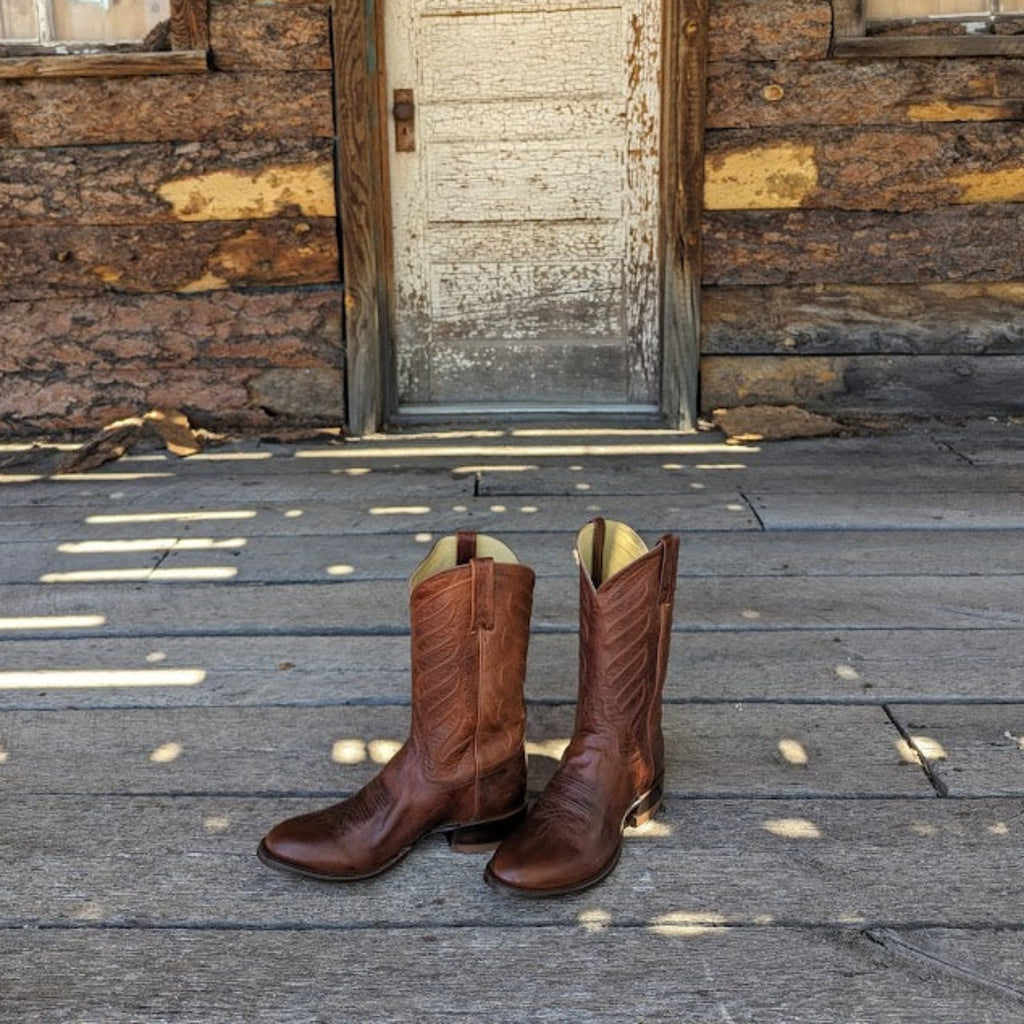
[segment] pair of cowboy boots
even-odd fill
[[[627,524],[598,518],[585,525],[576,539],[580,581],[579,692],[573,736],[552,779],[527,812],[524,683],[535,574],[504,544],[488,536],[462,532],[438,541],[410,579],[412,718],[409,739],[368,785],[342,803],[277,824],[262,841],[257,854],[266,865],[317,879],[346,882],[371,877],[395,865],[424,835],[445,833],[453,850],[470,853],[497,848],[485,871],[486,882],[500,890],[524,896],[550,896],[580,891],[604,879],[618,862],[624,828],[646,822],[661,805],[664,763],[660,705],[668,658],[678,554],[678,536],[664,535],[651,550]]]

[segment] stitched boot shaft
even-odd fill
[[[260,843],[259,857],[270,866],[321,879],[344,881],[375,876],[398,862],[422,836],[435,832],[446,832],[454,850],[491,849],[523,815],[526,786],[524,681],[534,578],[533,571],[517,563],[510,549],[491,538],[462,532],[438,542],[410,580],[412,719],[409,737],[397,754],[368,784],[346,801],[277,824]]]
[[[661,705],[668,658],[678,556],[678,537],[666,535],[649,552],[634,532],[623,524],[597,519],[582,530],[576,544],[580,563],[580,647],[578,700],[573,736],[553,777],[521,825],[505,839],[486,870],[487,881],[499,888],[528,896],[555,895],[584,889],[606,877],[618,861],[624,827],[647,820],[660,806],[664,769]]]

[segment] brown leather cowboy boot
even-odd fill
[[[275,826],[261,842],[257,856],[269,866],[321,880],[346,881],[371,877],[395,865],[422,836],[444,832],[452,848],[462,852],[491,849],[523,817],[526,783],[524,681],[534,580],[534,571],[518,563],[510,548],[492,538],[462,531],[439,541],[410,578],[412,720],[409,738],[389,763],[353,797],[320,811],[289,819]]]
[[[661,715],[662,690],[667,667],[678,556],[678,536],[664,535],[650,551],[632,529],[623,523],[595,519],[581,530],[576,542],[580,566],[580,636],[579,691],[574,734],[553,777],[523,821],[501,844],[485,871],[486,882],[503,891],[534,897],[573,893],[598,883],[610,873],[618,862],[624,829],[647,821],[661,807],[664,761]]]

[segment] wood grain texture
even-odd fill
[[[238,286],[323,284],[339,280],[337,241],[333,219],[307,218],[301,221],[285,219],[132,227],[63,226],[9,229],[0,240],[0,271],[6,280],[8,299],[28,300],[75,295],[95,295],[111,290],[124,293],[199,292]]]
[[[9,148],[0,151],[0,179],[5,184],[0,201],[0,224],[6,227],[38,225],[123,225],[165,223],[181,220],[259,219],[277,216],[334,216],[332,145],[326,140],[257,138],[189,143],[158,143],[97,147],[77,146],[54,149]]]
[[[21,884],[0,890],[0,922],[6,928],[122,927],[143,930],[173,927],[315,930],[322,935],[340,929],[433,928],[440,934],[485,923],[506,940],[520,928],[536,943],[538,927],[580,926],[583,911],[604,910],[606,923],[643,929],[695,926],[761,925],[798,921],[805,927],[898,927],[902,922],[945,927],[1020,928],[1020,908],[1006,898],[1006,878],[1018,858],[1014,799],[938,800],[933,797],[841,800],[791,799],[673,800],[655,824],[628,837],[613,882],[593,892],[551,901],[502,900],[481,882],[484,858],[454,854],[440,837],[425,840],[392,872],[351,889],[308,885],[266,870],[254,858],[258,839],[274,821],[323,805],[322,797],[182,795],[10,797],[6,803],[21,824],[11,846],[12,863],[32,863],[34,870],[17,872]],[[901,866],[898,885],[885,881],[895,859]],[[1010,832],[996,837],[989,828],[1002,821],[1011,824]]]
[[[966,123],[916,126],[736,130],[711,133],[708,140],[705,203],[710,209],[777,208],[795,207],[898,212],[929,211],[944,205],[1018,202],[1024,193],[1024,148],[1017,125],[1000,123],[982,125]]]
[[[702,361],[704,410],[743,404],[802,404],[808,409],[835,414],[891,413],[898,408],[904,415],[941,416],[953,407],[968,415],[1018,415],[1022,410],[1021,396],[1013,383],[1021,371],[1021,356],[921,355],[898,355],[890,356],[806,357],[778,356],[709,356]]]
[[[287,3],[269,3],[255,4],[238,0],[215,0],[210,8],[211,64],[215,70],[236,72],[248,70],[331,71],[330,24],[330,9],[326,4]]]
[[[322,72],[263,72],[250,74],[178,76],[172,90],[159,75],[115,81],[105,79],[25,81],[15,89],[5,89],[0,100],[0,143],[21,147],[55,147],[71,145],[91,145],[243,139],[254,137],[299,138],[330,138],[333,134],[329,76]],[[111,108],[120,111],[117,119],[109,116]]]
[[[983,282],[891,285],[765,286],[746,288],[717,287],[702,292],[703,350],[706,355],[776,354],[823,355],[1010,355],[1024,351],[1024,284],[991,284]],[[757,318],[749,315],[751,308],[758,311]]]
[[[1020,120],[1024,114],[1024,96],[1012,60],[964,58],[943,60],[874,62],[784,61],[753,63],[722,62],[708,66],[708,128],[785,127],[800,125],[865,126],[943,122]]]
[[[962,706],[943,704],[926,707],[895,706],[891,709],[894,719],[905,735],[904,757],[914,755],[927,765],[945,791],[953,797],[1007,796],[1020,797],[1024,792],[1024,704],[1003,704]],[[1001,677],[1001,688],[1009,700],[1017,697],[1015,680],[1012,673]],[[993,825],[993,834],[1000,835],[1011,830],[1007,821],[1002,828]]]
[[[10,798],[36,794],[147,794],[244,795],[253,792],[334,800],[365,785],[405,740],[409,731],[409,707],[371,708],[194,708],[125,711],[11,712],[4,716],[5,790]],[[769,798],[814,797],[932,797],[927,776],[903,754],[900,735],[881,707],[812,707],[732,704],[666,707],[663,724],[668,750],[666,792],[676,799],[726,797],[740,794]],[[531,793],[538,793],[553,774],[560,749],[572,734],[574,705],[528,707],[527,736]],[[260,752],[258,776],[244,769]],[[72,777],[65,770],[68,761],[79,766]],[[54,762],[53,749],[60,746],[62,761]],[[1010,720],[1013,710],[1002,708],[1003,720]]]
[[[266,587],[233,584],[222,576],[219,582],[196,582],[194,577],[162,585],[73,582],[28,588],[8,585],[0,589],[9,626],[4,635],[27,640],[52,617],[82,621],[65,635],[85,637],[99,630],[110,637],[273,634],[354,635],[407,632],[406,620],[395,612],[405,607],[407,587],[394,581],[285,584],[274,588],[272,605]],[[691,581],[674,623],[677,632],[809,630],[967,628],[973,624],[1008,633],[1003,641],[1015,644],[1024,625],[1024,603],[1017,578],[1002,577],[888,577],[850,578],[839,587],[834,579],[721,578]],[[555,580],[536,595],[533,623],[537,631],[566,632],[576,629],[576,591],[572,581]],[[222,615],[213,621],[206,609],[209,601],[219,602]]]
[[[938,494],[929,508],[886,500],[886,512],[869,511],[864,496],[802,494],[801,503],[821,506],[816,518],[801,510],[797,501],[758,494],[750,497],[770,533],[736,531],[684,532],[680,580],[726,574],[740,576],[816,576],[1024,575],[1024,539],[1018,528],[990,529],[1001,508],[1007,521],[1020,505],[1006,500],[984,511],[969,511],[966,495]],[[134,571],[143,579],[160,580],[160,572],[147,577],[147,571],[163,569],[167,577],[190,570],[230,573],[238,583],[328,582],[341,574],[350,581],[405,580],[425,554],[434,533],[386,533],[362,535],[357,548],[302,522],[267,516],[257,530],[237,521],[236,536],[188,536],[172,525],[145,538],[91,539],[88,526],[67,523],[50,531],[57,539],[32,541],[13,536],[0,546],[5,562],[3,582],[24,584],[91,571]],[[571,535],[538,532],[516,536],[505,534],[514,550],[543,580],[573,574]],[[818,527],[811,537],[797,536],[796,525]],[[893,530],[891,522],[904,515],[907,525]]]
[[[630,1000],[630,1013],[649,1021],[676,1021],[681,1004],[699,1020],[730,1020],[747,1024],[792,1024],[796,1021],[841,1019],[853,998],[867,1019],[886,1024],[924,1016],[937,1024],[960,1024],[963,1020],[1006,1019],[1018,1006],[1012,994],[966,983],[962,973],[949,968],[967,952],[978,976],[1019,985],[1020,942],[1013,934],[1000,941],[968,929],[914,930],[906,941],[935,950],[944,959],[909,961],[855,930],[812,931],[795,927],[656,929],[593,925],[589,920],[543,931],[541,939],[529,929],[506,932],[481,922],[455,936],[442,929],[398,927],[369,933],[223,930],[215,933],[181,928],[150,933],[145,940],[126,930],[26,931],[11,954],[8,999],[24,1021],[71,1021],[87,1013],[116,1024],[137,1020],[108,983],[116,972],[155,1015],[203,1019],[213,1024],[235,1021],[241,1012],[256,1023],[329,1017],[346,1022],[445,1021],[453,1000],[479,1018],[497,1012],[511,1024],[534,1021],[552,1012],[588,1024],[620,1020],[620,1009],[592,982],[593,964],[602,962],[611,992],[627,990],[640,972],[648,981]],[[59,987],[33,988],[31,966],[43,959],[69,980]],[[535,980],[532,986],[509,988],[509,966]],[[665,960],[686,960],[686,972],[664,971]],[[405,984],[381,986],[380,975],[403,977]],[[190,964],[188,987],[179,982],[182,962]],[[337,992],[356,1013],[338,1012]],[[440,995],[437,975],[451,978]],[[811,976],[816,984],[804,992],[800,986]],[[307,984],[311,973],[321,980],[317,987]],[[226,987],[225,973],[238,981]]]
[[[143,76],[198,75],[208,71],[208,58],[205,50],[182,49],[174,52],[142,52],[99,54],[83,54],[54,57],[41,56],[7,57],[0,59],[0,79],[66,79],[93,78],[114,79]]]
[[[0,705],[5,710],[98,708],[231,707],[319,707],[324,709],[407,703],[409,696],[409,640],[405,635],[321,636],[307,633],[248,638],[208,636],[116,638],[93,630],[94,636],[46,638],[45,630],[26,640],[5,639]],[[957,703],[1013,701],[1005,680],[1014,678],[1022,656],[1019,638],[989,630],[953,629],[781,630],[770,633],[741,628],[713,633],[688,632],[673,640],[665,701],[676,703],[792,702],[798,704]],[[536,634],[531,638],[527,679],[527,699],[538,704],[576,700],[577,639],[571,634]]]
[[[704,217],[704,281],[705,285],[848,284],[906,284],[940,282],[1011,282],[1024,279],[1024,254],[1016,243],[1024,223],[1022,204],[996,203],[977,206],[945,207],[927,212],[896,213],[820,210],[786,210],[710,211]]]
[[[832,35],[833,8],[837,8],[844,0],[785,0],[767,5],[754,0],[717,0],[710,8],[709,60],[714,63],[726,61],[747,62],[782,60],[821,60],[828,54]]]
[[[338,207],[340,214],[342,258],[345,293],[345,336],[347,371],[347,425],[353,434],[373,433],[391,412],[387,295],[384,286],[387,257],[388,220],[381,190],[385,166],[380,145],[382,70],[378,59],[381,52],[377,5],[336,5],[333,17],[334,113],[338,142]]]

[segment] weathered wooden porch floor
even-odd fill
[[[187,460],[144,455],[75,478],[10,481],[0,491],[0,1019],[15,1021],[503,1021],[1000,1022],[1024,1020],[1024,427],[982,422],[962,428],[927,426],[882,436],[726,448],[717,437],[628,432],[400,435],[334,445],[230,446]],[[571,725],[575,687],[574,531],[595,512],[629,521],[650,541],[666,530],[682,533],[679,597],[666,707],[670,800],[657,821],[629,836],[620,867],[606,883],[579,897],[524,903],[503,898],[482,885],[484,858],[451,854],[441,839],[425,841],[391,874],[347,888],[304,882],[265,870],[253,856],[259,836],[278,818],[331,801],[364,783],[404,736],[408,714],[406,578],[435,537],[465,525],[503,537],[538,574],[528,689],[533,786],[541,786]]]

